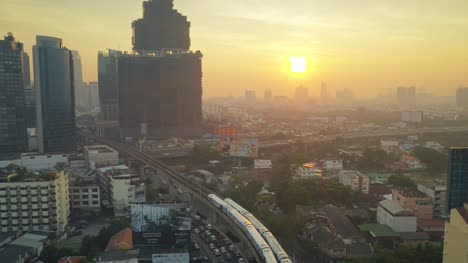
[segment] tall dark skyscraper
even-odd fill
[[[75,150],[75,119],[73,61],[71,51],[62,46],[62,40],[58,38],[42,36],[36,36],[37,44],[33,47],[35,86],[36,90],[37,128],[39,152],[71,152]]]
[[[133,22],[133,48],[135,51],[140,50],[149,50],[176,49],[189,50],[190,46],[190,22],[187,21],[187,17],[183,16],[174,9],[173,0],[152,0],[143,2],[143,18]]]
[[[123,136],[136,138],[141,137],[152,139],[161,139],[171,137],[189,137],[199,135],[202,115],[201,108],[202,91],[201,82],[202,77],[201,66],[201,53],[187,54],[183,53],[179,55],[150,56],[138,55],[124,55],[118,59],[119,76],[118,80],[119,94],[119,123]]]
[[[107,122],[118,122],[118,87],[117,83],[118,75],[118,59],[122,54],[120,51],[110,50],[106,52],[99,52],[98,57],[98,75],[99,93],[99,97],[101,112],[101,120]]]
[[[25,115],[25,68],[23,62],[24,57],[23,48],[23,44],[16,41],[13,35],[10,33],[2,40],[0,40],[0,157],[7,157],[27,151],[27,135]]]
[[[189,24],[186,18],[173,9],[173,0],[155,0],[144,2],[144,18],[133,22],[134,36],[134,54],[122,54],[115,57],[102,57],[102,65],[106,64],[111,77],[114,71],[114,64],[117,60],[117,68],[118,112],[121,137],[160,139],[172,137],[190,137],[199,136],[201,131],[202,109],[202,55],[200,51],[195,52],[187,51],[190,47]],[[116,79],[109,78],[109,88],[115,87],[112,82]],[[100,88],[104,87],[100,78],[99,80]],[[104,99],[100,93],[102,102]],[[105,90],[101,92],[109,92]]]
[[[464,203],[468,202],[468,148],[464,147],[465,148],[451,148],[449,152],[449,162],[447,184],[447,203],[448,213],[451,209],[463,207]]]

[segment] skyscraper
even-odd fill
[[[328,96],[327,91],[327,84],[324,82],[322,82],[321,89],[321,101],[322,103],[326,103],[327,101]]]
[[[75,96],[75,107],[80,109],[85,108],[86,92],[85,86],[83,82],[82,73],[82,65],[81,56],[80,56],[78,51],[71,51],[72,56],[73,68],[73,81]]]
[[[456,94],[456,102],[458,107],[467,108],[468,108],[468,87],[461,87],[457,89]]]
[[[130,137],[134,138],[145,137],[149,139],[162,139],[172,137],[190,137],[200,135],[200,128],[202,116],[201,104],[202,96],[202,87],[201,54],[199,53],[161,54],[157,56],[147,55],[122,55],[118,60],[119,124],[123,137]]]
[[[187,17],[182,15],[176,10],[173,7],[173,0],[151,0],[143,2],[143,18],[134,21],[132,25],[133,29],[133,48],[135,51],[140,50],[149,50],[176,49],[189,50],[190,46],[190,22],[187,21]]]
[[[250,103],[254,103],[256,100],[256,91],[254,90],[246,90],[245,92],[245,96],[246,102]]]
[[[108,61],[102,56],[102,62],[106,62],[111,76],[117,68],[118,119],[122,138],[135,138],[162,139],[172,137],[188,137],[199,136],[201,132],[202,108],[202,55],[200,51],[195,52],[187,51],[190,47],[189,24],[186,18],[173,9],[173,0],[153,0],[143,2],[144,12],[144,17],[133,23],[134,34],[133,49],[136,52],[117,55],[113,58],[109,56]],[[115,87],[111,80],[109,88]],[[118,64],[115,69],[113,63]],[[102,85],[101,78],[98,83]]]
[[[309,90],[306,88],[302,86],[300,86],[296,88],[296,92],[295,97],[296,95],[296,101],[299,102],[303,103],[307,101],[308,100]]]
[[[25,69],[23,61],[24,57],[23,48],[23,44],[16,41],[12,34],[8,33],[4,40],[0,40],[0,157],[5,157],[18,154],[27,150],[27,135],[25,115]]]
[[[272,98],[272,90],[270,89],[266,89],[264,99],[266,100],[264,101],[271,102]]]
[[[451,148],[449,152],[449,164],[448,168],[447,189],[447,207],[449,213],[451,209],[463,207],[464,203],[468,202],[468,147],[464,148]]]
[[[75,109],[73,65],[73,61],[71,51],[62,46],[62,40],[58,38],[42,36],[36,36],[36,44],[33,48],[34,64],[34,75],[36,91],[37,127],[39,152],[71,152],[75,150]]]
[[[117,123],[118,119],[118,87],[117,83],[118,75],[118,59],[122,54],[122,52],[113,50],[109,50],[106,52],[99,52],[98,57],[98,72],[99,94],[99,98],[101,113],[101,120],[107,122],[113,122]]]
[[[398,87],[397,91],[397,95],[398,103],[402,106],[406,107],[410,106],[414,106],[416,102],[416,88],[414,87]]]

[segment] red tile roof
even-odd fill
[[[129,250],[133,248],[133,241],[132,230],[129,228],[127,228],[114,235],[110,240],[105,250],[107,253],[107,251],[116,250]]]

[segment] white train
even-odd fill
[[[276,257],[277,261],[281,263],[292,263],[292,261],[277,240],[273,235],[258,219],[245,209],[241,206],[231,199],[226,198],[224,201],[236,210],[243,216],[252,223],[252,224],[257,230],[268,244]]]
[[[246,234],[251,241],[259,255],[261,255],[263,262],[268,263],[276,263],[278,262],[268,243],[264,240],[257,230],[248,219],[241,215],[238,211],[214,194],[210,194],[208,197],[209,201],[216,207],[221,210]]]

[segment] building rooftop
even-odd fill
[[[418,183],[418,184],[431,189],[436,190],[436,188],[445,188],[446,190],[446,185],[447,184],[436,181],[425,181],[427,182],[422,182]]]
[[[85,151],[95,153],[109,153],[116,152],[116,151],[108,146],[104,145],[95,145],[91,146],[86,146],[84,147]]]
[[[374,237],[376,238],[389,237],[399,237],[399,235],[395,232],[389,226],[382,224],[364,224],[358,226],[361,231],[368,232]]]
[[[254,160],[254,165],[255,169],[271,169],[272,167],[272,161],[270,160],[262,160],[256,159],[258,160]]]
[[[362,233],[354,226],[350,220],[346,217],[341,209],[332,205],[328,205],[322,208],[322,209],[325,214],[329,219],[330,221],[335,227],[337,231],[337,234],[341,235],[345,239],[363,239]]]
[[[85,257],[77,256],[73,256],[71,257],[64,257],[60,258],[58,262],[56,263],[80,263],[81,261],[82,260],[87,258]]]
[[[125,165],[117,165],[115,166],[111,166],[99,168],[98,169],[99,172],[104,174],[117,175],[129,174],[130,173],[130,169]]]
[[[0,251],[0,257],[2,260],[2,262],[17,262],[19,256],[22,255],[35,253],[33,249],[29,247],[20,246],[16,245],[8,245],[5,249]]]
[[[395,189],[391,191],[398,194],[399,194],[407,198],[425,198],[432,199],[429,197],[425,194],[417,190],[412,189],[408,188],[403,188],[399,189]]]
[[[105,250],[106,252],[111,251],[119,250],[120,251],[125,250],[129,250],[133,248],[133,240],[132,231],[130,228],[126,228],[113,236],[111,238],[109,241]]]
[[[94,177],[80,177],[78,178],[70,181],[70,187],[87,187],[94,186],[98,187],[97,179]]]
[[[400,203],[394,200],[384,200],[380,202],[379,205],[380,206],[382,207],[393,215],[396,216],[414,216],[414,214],[412,211],[404,209],[400,204]]]

